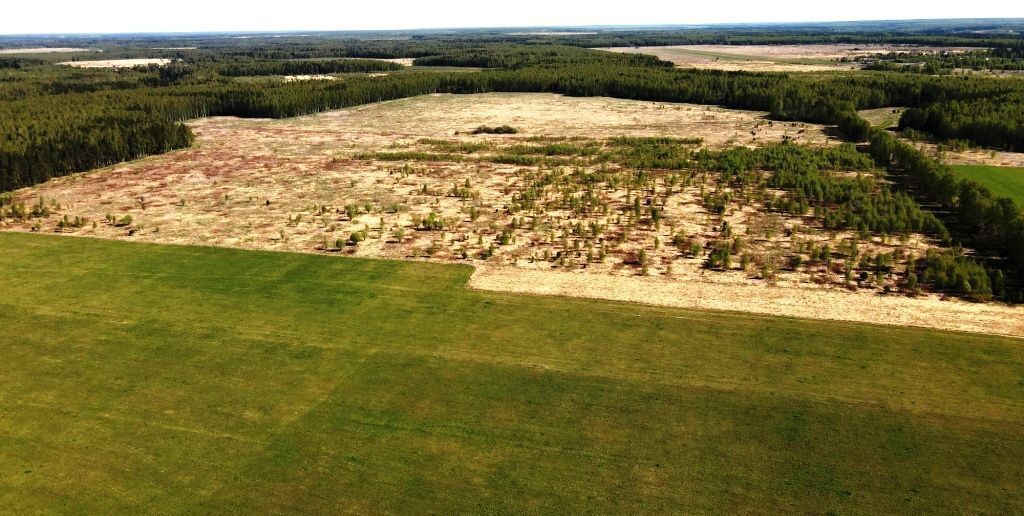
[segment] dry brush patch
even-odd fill
[[[791,215],[766,208],[777,191],[741,191],[705,171],[636,170],[615,154],[618,136],[653,137],[671,134],[681,149],[718,148],[790,140],[818,145],[832,144],[818,125],[769,123],[762,114],[698,106],[529,94],[491,94],[470,96],[440,95],[414,98],[288,120],[203,119],[191,124],[199,140],[194,148],[51,181],[16,193],[17,201],[46,208],[40,217],[2,223],[9,230],[58,232],[106,238],[484,264],[473,286],[615,298],[679,306],[698,306],[789,315],[906,324],[902,306],[945,315],[929,319],[935,327],[1024,335],[1024,328],[1010,318],[1000,325],[976,316],[974,305],[926,296],[894,302],[880,293],[899,290],[900,273],[910,255],[921,256],[932,245],[920,236],[859,238],[850,232],[826,231],[814,217]],[[516,127],[518,134],[470,134],[479,125]],[[710,257],[724,243],[730,244],[729,259],[708,268]],[[830,309],[810,312],[805,303],[810,294]],[[592,282],[592,289],[566,289],[566,280]],[[863,262],[841,265],[851,246]],[[873,260],[885,254],[888,268],[876,274]],[[1019,316],[1021,312],[992,306],[995,313]],[[715,303],[693,301],[713,292]]]

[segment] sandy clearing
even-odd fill
[[[747,312],[770,315],[940,329],[976,333],[1024,337],[1024,308],[993,304],[977,304],[956,300],[942,300],[936,296],[913,298],[898,296],[866,295],[839,289],[776,287],[747,284],[728,284],[705,278],[667,279],[655,277],[636,277],[598,276],[581,273],[540,271],[478,265],[469,282],[470,288],[517,293],[605,299],[681,308]]]
[[[385,59],[378,59],[384,61],[395,63],[408,67],[413,65],[415,58],[389,58]]]
[[[982,165],[1006,167],[1024,167],[1024,153],[984,149],[978,148],[959,151],[951,151],[947,150],[940,153],[938,144],[922,142],[907,142],[914,144],[920,149],[939,158],[946,163],[956,165]]]
[[[503,147],[528,143],[529,137],[552,136],[598,139],[622,135],[704,137],[709,148],[791,139],[817,145],[833,144],[820,125],[768,123],[763,114],[704,106],[537,94],[428,95],[285,120],[211,118],[189,122],[198,139],[195,147],[54,180],[15,193],[17,201],[30,205],[43,198],[55,211],[44,221],[0,221],[0,230],[27,231],[38,222],[42,231],[52,232],[63,215],[88,221],[74,235],[163,243],[172,243],[463,263],[484,267],[471,284],[477,288],[593,297],[683,306],[907,325],[907,310],[924,326],[975,331],[986,324],[995,333],[1017,335],[1015,328],[976,321],[1023,315],[986,304],[977,318],[953,304],[929,298],[877,302],[879,286],[863,285],[856,294],[833,286],[840,278],[817,264],[794,270],[779,270],[776,287],[768,287],[749,270],[709,271],[701,268],[703,259],[682,256],[669,242],[674,231],[681,230],[706,245],[717,239],[722,220],[727,220],[752,252],[771,255],[798,245],[785,229],[801,225],[800,240],[836,248],[850,236],[809,228],[801,217],[761,214],[754,205],[730,205],[725,217],[713,216],[701,204],[702,191],[720,187],[699,178],[665,198],[663,226],[624,229],[626,216],[615,215],[631,204],[628,191],[602,189],[596,192],[618,211],[582,219],[559,207],[548,211],[537,230],[520,225],[511,244],[497,246],[491,259],[480,258],[514,216],[506,208],[537,168],[467,160],[459,162],[382,161],[352,158],[358,153],[372,151],[433,151],[423,138]],[[563,264],[545,257],[567,250],[559,233],[590,221],[608,226],[608,259],[589,263],[585,247]],[[930,245],[913,237],[906,242],[860,242],[863,252],[911,251],[919,255]],[[519,128],[518,135],[469,135],[475,126],[507,124]],[[448,222],[443,231],[415,230],[415,220],[434,212]],[[642,248],[651,256],[650,276],[640,276],[634,255]],[[468,183],[476,194],[472,202],[448,192]],[[364,229],[369,237],[357,245],[335,245]],[[133,218],[130,228],[107,224],[106,215]],[[829,306],[827,311],[805,314],[808,299]],[[348,216],[345,206],[358,206],[355,216]],[[479,219],[469,215],[471,205],[479,210]],[[567,166],[563,177],[570,181],[573,171]],[[775,236],[760,235],[771,226]]]
[[[361,60],[365,60],[367,59],[375,61],[382,61],[394,63],[407,67],[413,66],[415,58],[371,58],[349,57],[343,57],[339,58],[329,58],[331,59],[354,60],[356,59]]]
[[[651,136],[703,137],[709,146],[755,145],[761,142],[789,139],[802,143],[825,144],[831,141],[822,126],[812,124],[770,122],[763,112],[736,110],[704,105],[633,101],[601,97],[581,98],[547,94],[490,93],[478,95],[432,95],[368,105],[295,119],[298,124],[313,123],[344,124],[369,136],[385,129],[379,124],[386,123],[386,133],[435,137],[451,136],[460,131],[468,131],[480,125],[511,125],[520,130],[521,134],[598,137],[606,137],[622,135]],[[381,151],[394,141],[382,141]]]
[[[330,75],[319,74],[317,75],[294,75],[282,76],[285,82],[301,81],[320,80],[327,80],[332,81],[341,79],[339,77]]]
[[[101,50],[96,50],[84,48],[58,47],[42,47],[38,48],[18,48],[0,49],[0,54],[36,54],[59,53],[84,52],[88,52],[92,51],[101,52]]]
[[[866,45],[840,44],[820,45],[811,44],[807,45],[691,45],[644,47],[618,47],[598,49],[616,52],[651,54],[682,67],[731,71],[800,72],[829,71],[858,69],[859,65],[849,62],[841,62],[840,59],[894,52],[909,51],[932,52],[942,50],[961,51],[965,48],[920,47],[901,45]]]
[[[147,66],[152,64],[163,65],[168,64],[173,60],[160,58],[141,58],[137,59],[123,59],[107,60],[85,61],[71,61],[58,63],[64,65],[81,68],[125,68],[137,66]]]

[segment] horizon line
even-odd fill
[[[981,17],[977,18],[949,17],[947,18],[901,18],[879,19],[828,20],[744,22],[718,22],[687,24],[620,24],[556,25],[520,25],[514,26],[492,25],[403,28],[325,29],[302,29],[186,30],[150,31],[52,32],[0,33],[0,38],[9,37],[51,37],[144,35],[167,36],[236,34],[259,35],[266,34],[304,34],[373,33],[399,33],[461,31],[496,31],[538,29],[542,31],[552,31],[556,29],[595,29],[611,31],[615,30],[644,29],[650,30],[665,29],[693,29],[717,27],[751,27],[852,24],[862,23],[929,22],[949,22],[953,21],[976,22],[1024,22],[1024,17]]]

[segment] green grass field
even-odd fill
[[[954,165],[953,169],[958,175],[975,181],[987,187],[998,196],[1008,197],[1012,199],[1020,206],[1024,206],[1024,168],[990,166],[970,165]]]
[[[658,308],[592,301],[467,291],[468,267],[0,233],[0,512],[77,514],[420,513],[1022,513],[1024,507],[1024,341],[896,328]]]

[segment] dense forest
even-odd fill
[[[400,64],[386,61],[367,59],[335,59],[333,60],[295,60],[281,61],[265,60],[236,62],[220,64],[214,68],[221,75],[234,77],[280,75],[318,75],[323,74],[396,71],[405,68]]]
[[[711,34],[706,41],[700,32],[598,34],[544,38],[563,43],[557,46],[507,35],[420,35],[408,40],[317,40],[293,38],[222,41],[203,49],[187,49],[188,41],[170,41],[145,55],[176,59],[172,65],[110,70],[85,70],[52,64],[68,56],[37,55],[5,57],[0,68],[0,191],[8,191],[59,176],[190,145],[193,137],[182,121],[212,115],[280,118],[429,93],[550,92],[576,96],[604,96],[653,101],[687,102],[766,111],[774,119],[836,124],[851,142],[870,141],[873,158],[894,173],[915,178],[905,192],[831,178],[814,167],[782,163],[772,185],[791,192],[784,210],[797,212],[816,209],[830,226],[877,232],[926,231],[945,241],[970,238],[972,246],[996,251],[1016,277],[1024,277],[1024,223],[1019,208],[971,182],[959,180],[910,146],[872,128],[855,111],[890,106],[907,106],[900,125],[924,131],[939,139],[957,138],[987,146],[1011,149],[1024,148],[1024,82],[977,76],[956,76],[893,72],[830,74],[771,74],[678,69],[651,56],[609,53],[579,47],[615,44],[818,42],[862,38],[858,41],[890,41],[888,34],[863,32],[826,34],[809,29],[791,33],[731,34],[726,31]],[[899,36],[931,44],[998,44],[1003,40],[942,32]],[[949,235],[932,213],[922,211],[910,196],[937,203],[956,215],[964,228]],[[267,75],[342,73],[342,81],[285,82]],[[140,55],[140,43],[132,38],[120,48],[104,51],[104,58]],[[417,66],[409,70],[391,62],[353,58],[415,57]],[[756,154],[728,158],[749,168],[772,156]],[[968,258],[936,257],[946,267],[974,267]],[[475,72],[430,71],[430,65],[483,68]],[[387,76],[367,77],[370,71],[388,71]]]
[[[905,110],[900,120],[900,127],[907,127],[925,131],[941,140],[957,139],[969,141],[985,147],[1017,151],[1024,151],[1024,92],[1016,91],[1010,93],[963,100],[951,100]]]

